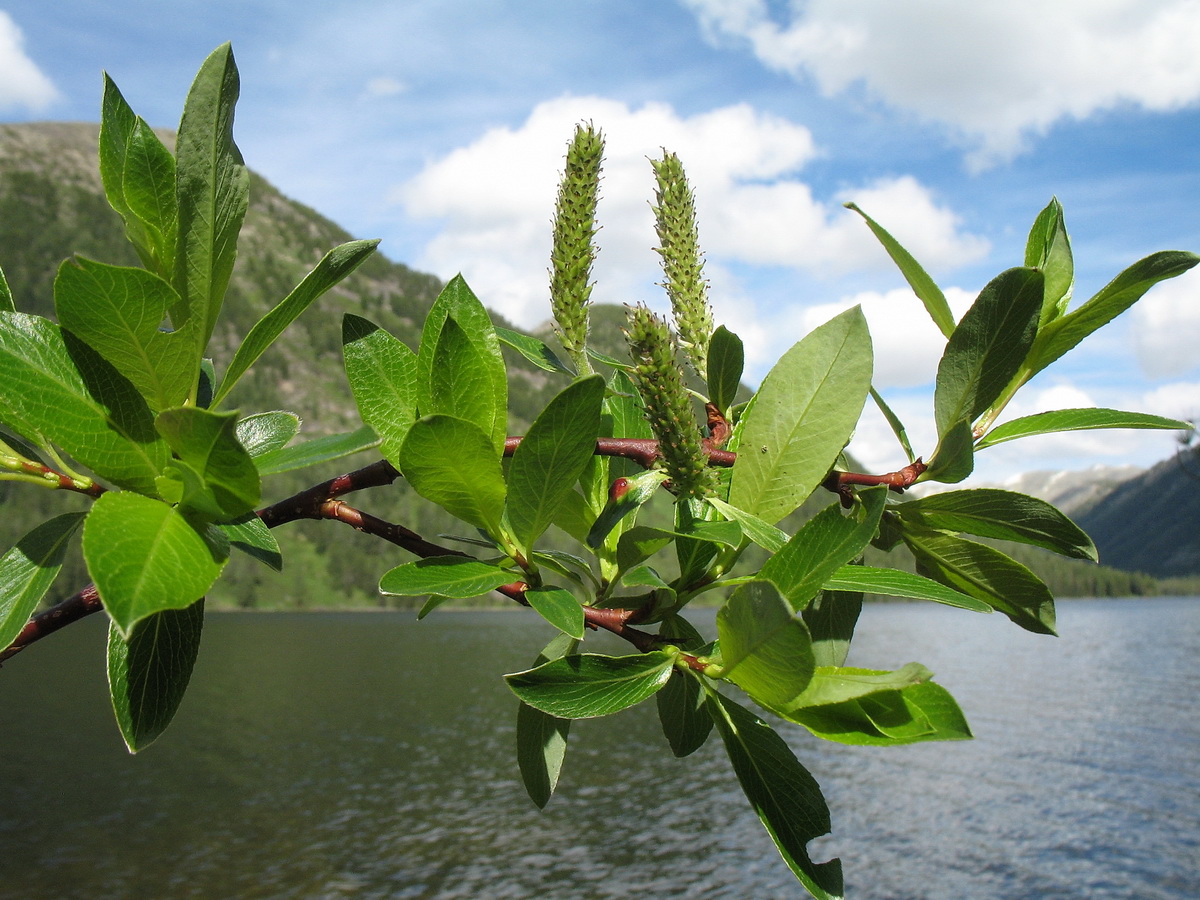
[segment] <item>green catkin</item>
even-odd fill
[[[591,268],[596,255],[594,237],[597,230],[595,219],[604,147],[603,135],[590,124],[577,126],[567,151],[564,172],[557,198],[553,234],[550,275],[551,304],[560,340],[581,374],[592,371],[586,353],[590,296],[592,291]]]
[[[633,379],[645,403],[647,419],[659,444],[661,464],[670,477],[672,488],[678,496],[700,498],[710,493],[715,485],[714,472],[709,468],[689,395],[676,360],[675,345],[666,322],[643,306],[629,308],[626,334],[634,367]]]
[[[703,275],[703,260],[699,245],[694,196],[678,156],[664,151],[663,160],[650,160],[656,179],[656,204],[653,208],[659,244],[656,250],[660,256],[665,278],[663,285],[671,301],[679,341],[693,367],[702,378],[707,378],[707,357],[709,344],[714,327],[712,312],[707,295],[707,282]]]

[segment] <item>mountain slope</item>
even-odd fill
[[[61,261],[75,254],[122,266],[139,264],[124,236],[122,222],[105,201],[97,164],[98,125],[78,123],[0,124],[0,260],[19,310],[54,318],[53,281]],[[230,405],[249,411],[289,409],[304,419],[302,438],[356,429],[360,423],[344,374],[341,353],[341,318],[347,312],[370,319],[416,349],[422,322],[443,284],[438,278],[390,261],[379,252],[296,321],[237,385]],[[312,210],[285,197],[252,172],[250,202],[233,277],[210,349],[220,374],[253,324],[287,295],[328,250],[353,236]],[[301,561],[307,577],[284,579],[235,561],[239,571],[221,584],[242,586],[227,601],[251,604],[262,593],[274,602],[330,605],[333,595],[374,599],[377,579],[391,561],[377,543],[323,523],[298,523],[280,531],[287,559]],[[55,513],[83,506],[82,498],[0,482],[0,546],[9,547],[31,524]],[[359,500],[371,512],[429,534],[457,530],[449,517],[418,499],[401,480],[391,489],[374,491]],[[511,399],[510,433],[522,433],[552,394],[566,385],[514,354],[508,354]],[[366,456],[300,472],[270,477],[264,486],[264,503],[281,499],[302,488],[369,461]],[[84,582],[82,564],[76,558],[68,565],[66,581]]]
[[[1105,564],[1127,570],[1145,572],[1160,578],[1200,574],[1200,446],[1160,463],[1138,476],[1122,482],[1109,492],[1073,514],[1075,520],[1094,540]]]

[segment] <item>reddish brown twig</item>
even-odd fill
[[[343,522],[362,532],[382,538],[420,557],[467,554],[431,543],[409,529],[360,511],[336,498],[358,490],[391,484],[401,474],[385,459],[318,484],[257,512],[263,523],[272,528],[299,519],[329,519]],[[62,627],[103,609],[94,585],[90,585],[30,619],[11,646],[0,653],[0,663],[13,656],[25,647]],[[833,471],[822,484],[840,495],[847,506],[853,502],[852,485],[886,485],[899,492],[912,485],[927,467],[919,460],[900,470],[882,476]],[[627,640],[642,652],[662,644],[656,636],[631,627],[640,610],[619,610],[585,607],[585,621],[591,628],[602,628]],[[657,441],[640,439],[599,438],[596,454],[631,459],[648,468],[658,459]],[[710,437],[703,442],[711,465],[733,466],[737,453],[717,449],[729,436],[729,425],[717,411],[709,410]],[[525,605],[526,583],[518,582],[496,589],[503,595]],[[505,455],[511,455],[522,439],[510,436],[505,443]],[[106,489],[97,484],[89,493],[96,497]]]
[[[597,438],[595,455],[630,459],[647,469],[653,466],[659,457],[658,441],[651,439],[620,438]],[[731,467],[737,459],[735,453],[710,447],[707,438],[703,443],[710,464],[719,467]],[[505,440],[504,455],[510,457],[523,440],[523,436],[510,436]]]
[[[258,512],[258,516],[267,526],[272,528],[288,522],[306,518],[312,519],[331,518],[322,512],[323,503],[358,490],[391,484],[400,474],[389,461],[381,459],[369,465],[313,486],[263,509]]]
[[[709,436],[702,441],[704,448],[709,451],[721,449],[732,434],[732,428],[718,407],[713,403],[709,402],[705,406]]]
[[[0,652],[0,663],[14,656],[28,645],[78,620],[101,610],[102,606],[99,596],[94,585],[89,585],[53,607],[33,617],[24,627],[12,644],[7,648]]]
[[[879,475],[834,471],[830,473],[822,483],[823,487],[838,494],[841,498],[843,506],[848,508],[853,502],[853,493],[850,489],[851,485],[868,486],[888,485],[889,490],[899,493],[912,486],[928,467],[919,458],[911,464],[897,471]]]
[[[53,489],[67,490],[87,495],[95,498],[106,492],[106,488],[98,482],[86,479],[82,482],[46,466],[39,462],[19,457],[15,459],[9,458],[10,462],[6,464],[6,468],[10,464],[16,467],[13,471],[18,470],[26,475],[33,476]]]
[[[629,621],[635,621],[638,610],[621,608],[600,608],[583,606],[585,624],[594,629],[603,629],[628,641],[642,653],[659,648],[660,639],[656,636],[630,626]]]

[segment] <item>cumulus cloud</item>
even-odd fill
[[[850,270],[891,267],[890,261],[858,217],[843,210],[839,201],[852,198],[887,225],[925,264],[935,268],[970,263],[987,253],[987,242],[962,232],[959,220],[912,177],[878,181],[822,201],[797,175],[819,153],[807,128],[742,104],[684,117],[662,102],[632,108],[616,100],[594,97],[565,97],[539,104],[520,127],[491,129],[472,143],[434,161],[395,192],[411,217],[440,219],[444,226],[415,263],[447,276],[461,268],[489,305],[526,327],[545,319],[549,225],[566,143],[578,122],[593,121],[606,135],[595,300],[611,302],[642,301],[659,275],[650,205],[655,182],[647,158],[660,156],[663,147],[680,155],[695,188],[702,243],[709,257],[709,277],[723,277],[721,267],[740,265],[794,268],[824,275]]]
[[[1132,311],[1132,337],[1138,361],[1145,374],[1156,379],[1182,376],[1200,367],[1200,271],[1193,269],[1183,275],[1158,285],[1139,301]],[[1200,408],[1200,393],[1193,402]]]
[[[58,98],[58,91],[50,80],[27,55],[24,49],[24,38],[20,29],[7,13],[0,11],[0,111],[11,111],[21,109],[36,112],[42,111]]]
[[[782,22],[772,14],[766,0],[685,0],[713,41],[733,39],[747,44],[765,66],[813,81],[827,97],[857,88],[891,106],[951,127],[973,147],[970,161],[976,168],[1012,157],[1023,149],[1030,135],[1042,134],[1061,118],[1083,119],[1100,111],[1131,105],[1157,112],[1176,110],[1200,101],[1200,4],[1193,0],[1075,0],[962,3],[943,0],[815,0],[791,4]]]
[[[1145,468],[1169,456],[1176,449],[1176,433],[1158,430],[1108,429],[1054,433],[1001,443],[979,452],[970,483],[1000,483],[1016,472],[1084,469],[1097,465],[1137,465]],[[1019,393],[1003,414],[1002,422],[1049,410],[1100,407],[1141,411],[1173,418],[1187,419],[1200,413],[1200,382],[1177,381],[1147,389],[1120,387],[1086,389],[1064,377],[1044,386],[1029,385]],[[870,471],[890,471],[905,462],[889,425],[869,400],[849,451]],[[934,449],[937,439],[930,392],[907,390],[893,394],[883,391],[888,403],[905,426],[915,453],[927,455]]]
[[[799,333],[806,333],[844,310],[858,304],[862,308],[871,333],[874,353],[874,383],[878,389],[916,387],[932,384],[936,376],[937,366],[947,341],[911,290],[903,288],[884,292],[864,292],[843,298],[836,302],[808,307],[795,312]],[[949,288],[944,291],[956,319],[962,315],[974,300],[975,294],[959,288]]]

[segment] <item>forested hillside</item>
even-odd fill
[[[1145,572],[1158,577],[1177,577],[1200,574],[1200,447],[1194,447],[1160,463],[1135,478],[1123,482],[1108,494],[1075,512],[1076,520],[1093,538],[1105,562],[1123,569]]]
[[[98,125],[37,123],[0,126],[0,261],[20,310],[53,317],[53,281],[59,264],[73,253],[116,264],[137,265],[137,258],[122,236],[122,224],[104,200],[96,159]],[[293,325],[239,384],[232,399],[247,410],[289,409],[304,419],[303,438],[354,430],[360,424],[341,368],[341,319],[345,312],[369,318],[415,348],[421,324],[441,285],[438,279],[376,255]],[[243,559],[235,559],[212,600],[219,604],[252,607],[318,607],[378,605],[384,601],[374,590],[380,573],[402,560],[380,544],[333,522],[300,522],[278,533],[287,563],[281,576]],[[281,300],[329,248],[355,237],[308,208],[284,197],[262,178],[252,175],[251,200],[233,278],[212,348],[220,372],[252,324]],[[1200,483],[1167,479],[1147,493],[1127,492],[1129,506],[1114,507],[1106,500],[1094,507],[1082,524],[1102,531],[1102,558],[1111,563],[1160,574],[1184,574],[1198,570],[1195,534],[1200,533]],[[1192,550],[1164,556],[1157,568],[1128,550],[1117,535],[1121,522],[1137,521],[1138,498],[1174,491],[1181,498],[1191,489],[1190,519],[1181,520],[1170,539]],[[1122,594],[1154,592],[1153,580],[1036,553],[1024,560],[1063,594]],[[39,515],[85,507],[80,497],[0,481],[0,543],[7,548]],[[431,537],[454,529],[445,513],[417,498],[400,482],[356,500],[366,510]],[[563,384],[507,350],[510,385],[510,434],[523,434],[533,415]],[[271,503],[315,482],[371,461],[365,454],[322,469],[272,476],[264,486],[264,500]],[[623,309],[597,306],[593,315],[594,346],[613,355],[624,355],[620,331]],[[63,584],[86,582],[81,563],[75,560]],[[813,510],[833,500],[831,494],[810,500]]]

